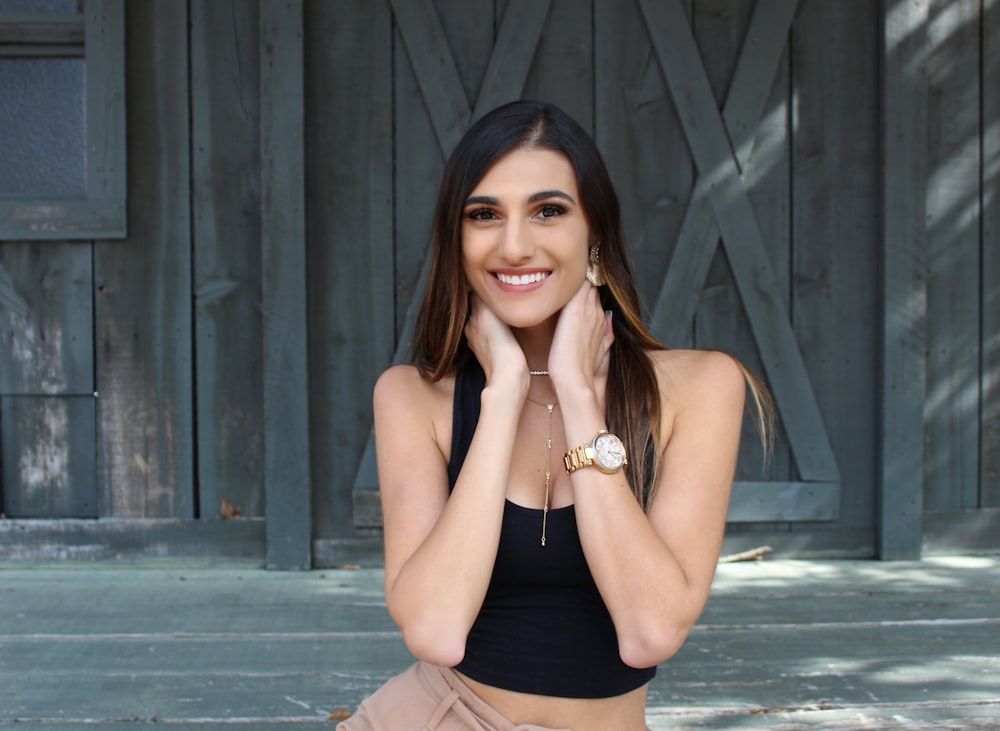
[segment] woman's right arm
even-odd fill
[[[377,382],[374,393],[375,431],[385,539],[386,597],[390,613],[401,630],[408,649],[419,659],[441,666],[454,666],[463,659],[467,635],[480,609],[488,587],[497,551],[512,448],[523,398],[515,398],[516,390],[491,383],[482,392],[480,419],[457,483],[449,498],[446,456],[448,447],[438,435],[448,433],[452,410],[451,390],[442,383],[427,383],[413,366],[396,366],[386,371]]]

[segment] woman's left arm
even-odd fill
[[[706,603],[720,552],[737,455],[746,386],[741,368],[731,357],[715,351],[669,351],[653,355],[661,389],[661,412],[666,420],[658,437],[661,459],[653,500],[648,512],[642,511],[622,471],[609,475],[591,467],[579,469],[570,476],[580,537],[591,572],[615,624],[622,660],[633,667],[649,667],[665,661],[680,648]],[[605,424],[602,392],[591,384],[577,384],[574,390],[559,395],[569,447],[588,442]]]

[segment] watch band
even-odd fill
[[[595,464],[595,454],[592,445],[588,443],[579,446],[566,452],[563,458],[567,474],[571,474],[581,468]]]

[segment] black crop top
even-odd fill
[[[578,535],[574,506],[549,510],[546,547],[540,547],[542,512],[506,501],[497,558],[483,605],[467,639],[465,657],[456,669],[478,682],[514,691],[558,697],[599,698],[620,695],[639,687],[653,679],[657,668],[634,669],[621,661],[614,626],[586,563]],[[458,374],[455,387],[452,448],[449,466],[450,484],[453,488],[478,422],[484,374],[476,361]]]

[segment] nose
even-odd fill
[[[500,253],[503,258],[512,264],[519,264],[531,258],[535,251],[535,244],[530,227],[526,222],[512,219],[504,227],[500,244]]]

